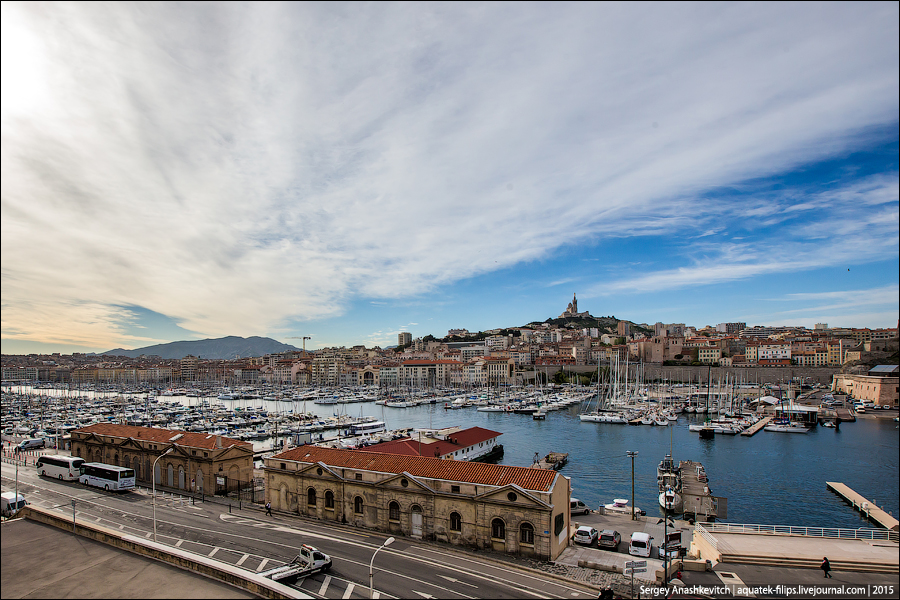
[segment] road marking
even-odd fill
[[[423,598],[430,598],[428,599],[435,598],[435,597],[429,594],[415,590],[412,590],[413,592]]]
[[[342,600],[346,600],[350,598],[352,592],[355,587],[355,583],[350,583],[344,593],[342,597]]]
[[[326,576],[319,590],[318,595],[323,597],[332,579],[332,577],[330,576]]]
[[[262,571],[267,563],[269,562],[269,558],[264,558],[256,570],[258,572]]]
[[[183,539],[179,539],[176,543],[175,546],[180,548],[184,541]]]
[[[217,552],[220,548],[218,547],[214,547],[212,551],[207,555],[208,558],[212,558]]]
[[[119,530],[124,530],[125,526],[125,524],[121,524],[119,527]]]
[[[460,580],[447,576],[443,575],[439,575],[439,577],[443,578],[453,583],[458,584],[464,585],[477,588],[479,586],[464,582],[460,581]]]
[[[240,567],[250,556],[249,554],[244,554],[240,560],[236,563],[236,566]]]

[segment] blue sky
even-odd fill
[[[2,3],[2,352],[99,351],[229,335],[265,336],[307,347],[395,344],[399,331],[444,336],[448,328],[489,329],[556,317],[577,292],[580,309],[639,322],[683,322],[697,327],[732,320],[757,325],[896,327],[898,311],[898,169],[898,7],[897,3],[759,4],[45,4]]]

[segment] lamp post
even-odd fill
[[[369,575],[369,599],[373,598],[373,566],[375,557],[380,550],[388,546],[393,543],[395,538],[389,537],[373,554],[372,558],[370,562]]]
[[[664,538],[663,543],[660,547],[663,553],[664,569],[664,583],[668,586],[669,574],[669,564],[668,529],[670,517],[667,511],[664,518],[660,519],[657,524],[664,523]],[[674,521],[672,525],[674,529]]]
[[[155,480],[156,482],[155,473],[156,465],[160,459],[171,452],[174,448],[174,446],[169,448],[164,452],[155,460],[151,471],[152,483],[152,498],[153,520],[153,539],[156,544],[157,541],[157,527],[156,514],[155,491]]]
[[[632,506],[631,511],[632,515],[632,520],[635,520],[635,496],[634,487],[635,487],[634,480],[635,482],[634,473],[634,460],[638,453],[637,451],[627,451],[626,455],[631,458],[632,468]]]

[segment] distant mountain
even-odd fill
[[[222,338],[191,341],[182,341],[156,345],[130,350],[116,349],[101,353],[105,356],[124,356],[135,358],[142,355],[153,356],[158,356],[164,359],[180,359],[186,356],[191,355],[206,359],[230,359],[250,357],[258,357],[268,354],[300,350],[295,347],[269,338],[254,336],[247,338],[235,336],[229,336]]]

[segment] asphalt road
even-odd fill
[[[304,592],[319,598],[368,598],[369,564],[374,552],[389,536],[373,532],[287,515],[266,516],[256,508],[230,511],[227,506],[213,503],[192,503],[167,495],[157,497],[157,541],[254,571],[260,571],[289,562],[296,555],[300,544],[310,544],[331,555],[334,561],[331,571],[306,578],[297,584]],[[375,560],[375,598],[568,598],[596,598],[596,590],[531,570],[520,569],[474,552],[460,551],[447,546],[398,537],[392,545],[379,551]],[[58,510],[70,518],[72,511],[71,501],[75,499],[76,521],[97,523],[107,527],[150,538],[153,530],[151,496],[146,490],[117,494],[82,486],[76,482],[63,482],[42,478],[30,467],[19,467],[19,490],[31,504]],[[2,467],[3,488],[8,491],[14,487],[15,465],[3,462]]]

